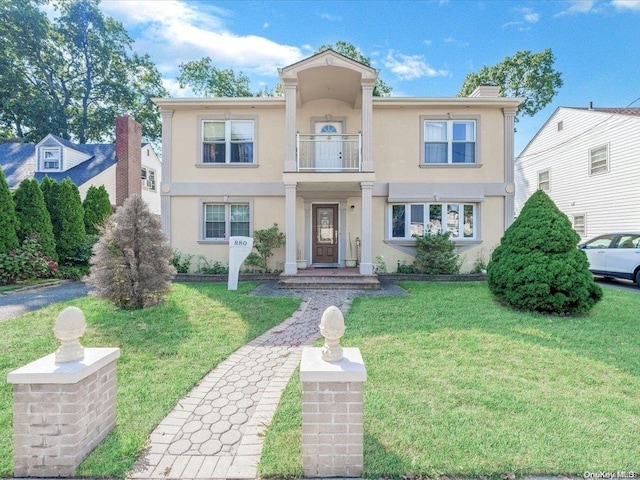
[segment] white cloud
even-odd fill
[[[149,53],[156,63],[161,72],[175,75],[179,64],[185,61],[194,60],[209,56],[217,66],[259,74],[273,76],[277,75],[277,67],[288,65],[301,59],[303,55],[298,47],[279,44],[265,37],[254,35],[237,35],[226,28],[226,19],[233,16],[233,12],[203,3],[188,4],[175,0],[152,3],[153,7],[149,9],[149,2],[139,1],[115,1],[105,0],[100,5],[105,12],[123,23],[128,30],[135,30],[137,39],[136,48],[144,53]]]
[[[270,23],[267,22],[263,23],[263,27],[264,29],[268,29],[269,28],[269,24]]]
[[[427,64],[423,56],[419,55],[403,55],[390,49],[384,60],[384,66],[389,69],[402,80],[413,80],[425,77],[447,76],[450,73],[446,70],[436,70]]]
[[[640,0],[612,0],[611,3],[617,10],[631,10],[640,11]]]
[[[448,37],[444,39],[444,43],[448,43],[458,47],[464,48],[469,46],[469,42],[464,42],[452,37]]]
[[[341,21],[342,19],[343,18],[339,15],[326,13],[321,13],[317,15],[318,17],[324,20],[333,21]]]
[[[590,13],[594,8],[597,0],[570,0],[570,5],[567,9],[562,11],[555,15],[556,17],[566,15],[585,13]]]
[[[528,7],[520,7],[515,10],[520,17],[521,14],[521,19],[508,22],[503,25],[503,28],[515,26],[522,30],[528,29],[527,24],[533,24],[537,23],[541,19],[540,14],[535,12],[532,8]]]

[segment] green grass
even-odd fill
[[[518,474],[582,474],[586,471],[640,471],[640,298],[637,293],[606,289],[604,299],[589,314],[575,318],[516,312],[496,304],[484,283],[406,283],[402,285],[412,294],[407,298],[356,298],[347,316],[343,345],[360,347],[368,373],[365,391],[364,477],[415,475],[480,476],[496,477],[507,472]],[[266,436],[259,472],[264,476],[301,477],[301,386],[296,373],[286,390]]]
[[[55,350],[57,345],[52,332],[55,318],[66,305],[74,305],[82,309],[86,316],[88,328],[81,342],[85,347],[118,347],[122,350],[118,364],[117,427],[80,466],[74,475],[86,477],[122,476],[132,464],[150,432],[175,405],[205,374],[242,345],[289,317],[299,304],[296,299],[282,298],[251,297],[247,295],[256,284],[241,283],[236,293],[227,291],[226,284],[174,284],[166,304],[139,311],[118,311],[105,301],[89,297],[55,305],[0,324],[2,335],[0,339],[0,406],[0,476],[12,476],[12,386],[5,381],[7,373]]]

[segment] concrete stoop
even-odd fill
[[[377,275],[302,275],[281,275],[278,282],[278,288],[289,289],[360,289],[371,290],[380,289],[380,284]]]

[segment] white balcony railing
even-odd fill
[[[361,134],[297,134],[297,168],[299,172],[361,172]]]

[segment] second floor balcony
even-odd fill
[[[362,154],[361,134],[297,134],[297,172],[361,172]]]

